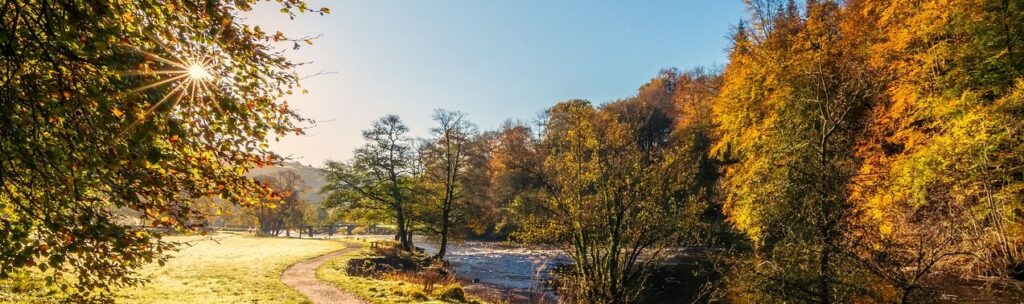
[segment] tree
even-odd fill
[[[421,161],[424,166],[425,180],[432,193],[431,197],[439,201],[439,247],[435,258],[442,259],[446,253],[450,232],[454,221],[460,221],[467,208],[463,207],[466,203],[467,196],[479,191],[469,171],[473,169],[471,161],[475,154],[480,154],[481,147],[475,146],[474,138],[477,134],[476,126],[467,120],[465,113],[438,109],[434,112],[433,118],[438,125],[430,130],[432,138],[428,139],[421,150]]]
[[[843,245],[854,210],[848,190],[854,179],[859,160],[851,151],[862,134],[866,114],[871,110],[878,89],[871,81],[876,78],[866,63],[866,51],[854,27],[842,24],[843,16],[839,3],[832,1],[807,1],[804,17],[793,0],[785,4],[755,1],[751,31],[737,34],[730,64],[724,73],[724,84],[714,109],[721,139],[714,150],[731,165],[726,169],[724,180],[725,201],[724,212],[736,228],[750,236],[763,260],[752,272],[764,280],[753,286],[770,298],[824,303],[843,302],[863,295],[864,280],[850,274],[858,269]]]
[[[684,214],[684,204],[679,204],[677,175],[671,172],[683,166],[666,157],[672,124],[663,111],[654,106],[629,100],[607,105],[598,110],[585,101],[573,100],[558,104],[550,109],[543,140],[545,155],[543,166],[545,196],[540,206],[544,211],[531,216],[522,237],[536,241],[564,243],[566,252],[574,261],[563,295],[577,301],[599,303],[621,303],[639,301],[645,280],[654,265],[660,262],[665,248],[678,241],[678,218]]]
[[[96,296],[103,298],[111,288],[135,285],[142,281],[131,273],[145,262],[165,260],[163,253],[175,245],[160,240],[160,232],[133,227],[117,220],[116,210],[128,209],[139,214],[147,225],[186,230],[197,224],[196,199],[216,195],[238,205],[256,205],[270,191],[242,175],[247,169],[279,160],[266,147],[267,139],[301,131],[296,124],[302,121],[283,100],[299,87],[292,63],[273,51],[270,42],[285,39],[283,34],[270,36],[264,30],[241,23],[236,14],[249,10],[254,1],[202,2],[169,0],[120,2],[66,1],[5,1],[0,16],[0,72],[0,170],[0,278],[27,267],[52,270],[46,278],[81,301]],[[298,0],[278,1],[287,14],[310,12],[326,13],[328,9],[314,10]]]
[[[498,130],[489,146],[487,179],[489,183],[487,196],[494,203],[498,213],[491,225],[499,236],[509,236],[522,230],[521,223],[535,213],[541,211],[540,203],[543,199],[543,153],[540,149],[538,140],[529,126],[524,123],[508,121]]]
[[[672,171],[680,188],[677,193],[679,200],[684,200],[693,218],[684,219],[681,227],[688,227],[686,236],[679,245],[701,246],[723,245],[730,242],[742,241],[725,223],[718,186],[721,163],[711,155],[711,149],[717,138],[715,133],[712,115],[712,106],[720,90],[722,75],[700,68],[683,72],[665,71],[660,78],[668,80],[670,96],[668,101],[672,106],[670,113],[674,125],[670,134],[671,146],[665,154],[674,162],[682,165]]]
[[[299,175],[291,171],[283,170],[274,176],[263,175],[254,178],[273,191],[263,203],[253,208],[253,213],[257,220],[260,227],[260,233],[264,235],[279,235],[282,230],[291,228],[303,223],[305,208],[308,204],[300,198],[300,193],[305,189],[305,184]]]
[[[404,250],[412,250],[411,221],[413,178],[417,170],[417,165],[410,140],[406,135],[409,131],[397,115],[387,115],[375,121],[370,129],[363,131],[363,138],[368,142],[356,150],[352,160],[347,163],[329,161],[326,165],[326,175],[327,183],[321,191],[327,193],[323,203],[327,207],[340,207],[346,212],[355,210],[386,213],[393,219],[397,227],[396,238]]]
[[[1024,46],[1024,4],[1020,1],[969,0],[934,3],[905,3],[867,0],[862,6],[876,17],[870,20],[880,31],[869,63],[887,76],[886,101],[873,113],[870,134],[858,152],[865,160],[860,171],[874,177],[856,189],[855,197],[877,237],[886,240],[896,239],[903,230],[928,231],[938,222],[952,227],[936,238],[958,240],[951,251],[971,253],[949,257],[934,267],[963,275],[1024,276],[1024,237],[1024,160],[1021,156],[1023,121],[1024,56],[1020,53]],[[904,221],[905,213],[932,215],[926,219],[917,216],[913,221]]]

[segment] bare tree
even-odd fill
[[[466,119],[466,114],[462,112],[437,109],[432,117],[438,125],[430,130],[432,136],[421,150],[421,160],[424,166],[427,183],[434,187],[428,187],[439,202],[439,227],[438,231],[440,240],[439,248],[436,258],[443,258],[446,253],[453,222],[453,213],[460,202],[470,191],[471,181],[467,180],[470,162],[474,148],[473,137],[477,135],[477,127]]]

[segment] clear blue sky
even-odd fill
[[[319,166],[326,160],[348,160],[353,149],[362,144],[360,134],[374,119],[389,113],[399,114],[417,136],[424,135],[431,124],[430,116],[435,107],[469,112],[469,118],[483,129],[494,129],[507,119],[531,120],[544,109],[560,101],[581,97],[597,104],[633,95],[638,87],[664,68],[682,68],[724,66],[729,30],[745,15],[741,0],[615,1],[477,1],[473,0],[367,1],[309,1],[313,7],[330,7],[331,14],[323,16],[308,14],[290,20],[271,5],[262,5],[247,15],[248,21],[271,33],[278,29],[291,37],[323,35],[310,46],[284,52],[291,60],[312,62],[299,70],[303,76],[324,70],[337,73],[313,77],[302,82],[310,94],[294,97],[289,103],[303,114],[320,122],[304,136],[291,136],[271,145],[276,152],[293,157],[303,163]]]

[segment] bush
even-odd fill
[[[438,295],[443,300],[462,302],[466,302],[466,297],[464,292],[460,285],[449,285],[440,291]]]
[[[428,296],[424,293],[420,291],[411,291],[409,295],[410,298],[416,301],[425,301],[429,300]]]

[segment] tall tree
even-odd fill
[[[861,294],[857,278],[849,275],[855,268],[843,245],[852,210],[848,189],[860,160],[851,153],[863,129],[864,117],[872,107],[875,90],[872,71],[866,65],[864,42],[845,38],[856,33],[843,31],[851,28],[841,26],[840,4],[834,1],[808,1],[803,12],[793,2],[754,1],[752,27],[737,34],[730,64],[725,71],[723,87],[714,109],[721,139],[715,150],[732,163],[725,171],[724,189],[727,194],[724,210],[730,221],[753,240],[764,261],[754,271],[764,282],[753,286],[770,298],[824,303],[845,302]]]
[[[865,160],[861,171],[874,177],[855,189],[855,197],[880,238],[890,242],[905,238],[906,233],[918,235],[923,231],[932,231],[936,224],[949,227],[931,238],[950,239],[956,242],[953,252],[965,252],[934,266],[946,272],[957,272],[967,275],[1024,276],[1024,170],[1023,148],[1024,94],[1024,1],[964,0],[937,2],[863,1],[861,12],[869,12],[867,21],[880,30],[869,62],[886,76],[885,102],[872,115],[871,135],[857,151]]]
[[[344,211],[356,210],[384,212],[392,216],[397,228],[395,239],[399,241],[404,250],[413,250],[412,239],[410,232],[413,178],[418,169],[411,141],[407,136],[409,130],[397,115],[387,115],[373,122],[372,128],[362,131],[363,138],[368,142],[356,150],[352,160],[347,163],[328,161],[326,171],[327,183],[321,191],[327,193],[323,204],[333,207],[341,207]]]
[[[550,110],[543,139],[546,153],[543,165],[545,197],[540,206],[545,210],[531,217],[523,237],[567,244],[565,250],[574,262],[564,296],[583,302],[618,303],[638,301],[645,282],[653,266],[661,260],[664,248],[678,241],[680,205],[676,199],[677,181],[671,171],[683,166],[664,156],[669,144],[668,136],[673,125],[664,112],[653,106],[628,100],[596,109],[586,101],[575,100],[557,104]]]
[[[687,185],[686,193],[694,208],[701,208],[700,222],[712,226],[696,230],[693,232],[714,233],[703,237],[717,237],[726,236],[729,231],[725,226],[717,186],[720,176],[720,163],[718,159],[713,158],[710,152],[716,138],[712,116],[712,106],[721,88],[721,75],[702,69],[693,69],[674,76],[671,100],[674,105],[674,119],[675,127],[671,133],[674,143],[672,153],[681,163],[692,164],[681,169],[678,173],[685,175],[679,178]],[[729,240],[707,240],[710,241],[735,241],[731,236]]]
[[[247,169],[276,161],[266,145],[266,139],[302,131],[295,124],[302,121],[283,100],[297,88],[299,78],[292,71],[294,64],[273,51],[271,42],[286,39],[284,34],[268,35],[262,28],[246,25],[236,15],[249,10],[255,1],[205,2],[167,0],[118,2],[100,1],[3,1],[0,12],[0,155],[0,278],[27,267],[46,268],[49,281],[73,293],[74,298],[103,297],[112,288],[140,283],[131,271],[149,261],[164,261],[163,252],[173,247],[152,230],[141,230],[116,220],[116,210],[133,210],[149,225],[186,230],[199,215],[193,207],[197,199],[216,194],[235,204],[254,205],[270,191],[242,175]],[[310,11],[326,13],[328,9],[314,10],[299,0],[277,1],[288,15]]]
[[[529,126],[524,123],[508,121],[498,130],[489,146],[488,165],[488,198],[495,203],[498,213],[493,224],[494,228],[499,235],[509,236],[521,230],[521,224],[531,215],[541,210],[539,202],[543,200],[543,157],[538,140]]]
[[[466,113],[437,109],[432,117],[438,125],[430,130],[431,136],[421,150],[421,161],[424,166],[427,183],[432,184],[432,197],[439,201],[439,246],[436,258],[444,258],[454,218],[461,220],[461,216],[453,213],[463,212],[465,208],[455,205],[464,205],[468,195],[477,190],[472,188],[475,184],[469,171],[473,169],[471,161],[475,154],[480,154],[481,147],[475,146],[474,138],[477,134],[477,127],[467,120]]]

